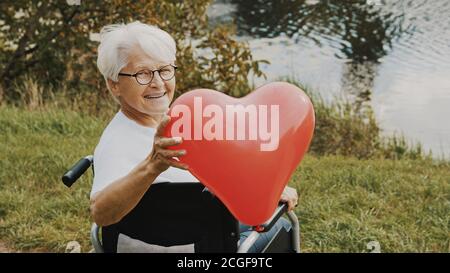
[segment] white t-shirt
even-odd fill
[[[149,155],[152,148],[156,129],[143,126],[132,120],[119,111],[106,127],[94,152],[94,179],[91,193],[91,197],[119,178],[126,175]],[[194,244],[178,246],[166,247],[148,244],[129,237],[120,233],[117,248],[117,252],[194,252]],[[153,183],[166,182],[200,182],[188,171],[170,167],[158,176]]]
[[[94,179],[91,193],[91,197],[116,180],[126,175],[149,155],[152,149],[156,129],[143,126],[132,120],[119,111],[114,117],[105,129],[95,150],[94,155]],[[153,183],[164,182],[200,182],[188,171],[173,167],[169,167],[168,169],[160,174]]]

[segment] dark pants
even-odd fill
[[[102,228],[102,238],[105,252],[117,252],[118,233],[149,243],[163,246],[184,245],[195,242],[195,252],[236,252],[236,243],[238,239],[242,241],[250,234],[249,227],[244,225],[239,225],[240,238],[228,235],[237,233],[238,223],[225,206],[211,195],[204,192],[204,186],[199,183],[158,183],[151,186],[136,207],[119,222]],[[270,231],[262,234],[250,251],[260,252],[281,227],[286,227],[289,231],[290,223],[281,218]]]
[[[275,224],[269,231],[264,233],[260,233],[260,235],[248,252],[251,253],[261,253],[264,248],[281,228],[285,228],[286,230],[290,230],[292,226],[290,222],[284,218],[280,218]],[[239,224],[240,234],[240,244],[242,244],[245,239],[249,236],[252,231],[250,226],[245,225],[241,223]]]

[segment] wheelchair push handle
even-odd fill
[[[279,204],[271,218],[264,223],[260,225],[253,227],[253,230],[255,230],[259,232],[266,232],[270,230],[272,228],[282,215],[286,213],[288,209],[288,204],[284,202]]]
[[[90,167],[93,162],[93,157],[94,156],[90,155],[81,159],[73,166],[62,176],[62,180],[63,182],[67,187],[71,187],[73,183],[75,183],[80,176]]]

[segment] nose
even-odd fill
[[[155,71],[153,77],[153,78],[150,84],[151,87],[159,87],[163,86],[163,81],[159,73],[159,71]]]

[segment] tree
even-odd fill
[[[1,89],[7,101],[13,101],[21,98],[14,92],[14,82],[20,82],[25,75],[30,75],[41,84],[54,87],[63,84],[80,89],[106,93],[106,87],[102,78],[95,65],[98,43],[90,38],[93,33],[98,33],[102,26],[113,23],[125,23],[137,20],[146,23],[156,25],[170,33],[177,42],[177,64],[181,67],[177,82],[177,95],[195,87],[214,88],[236,96],[243,95],[251,90],[248,81],[249,75],[264,76],[259,69],[259,63],[267,61],[254,61],[247,44],[233,40],[234,28],[229,26],[219,26],[212,29],[208,26],[208,19],[205,12],[211,0],[186,1],[162,0],[150,0],[130,1],[124,0],[102,1],[80,1],[77,6],[77,1],[57,0],[37,1],[11,0],[0,3],[0,75]],[[210,53],[197,56],[199,51]]]

